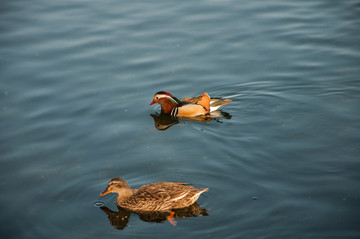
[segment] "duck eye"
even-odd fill
[[[156,98],[157,99],[159,99],[158,95]]]

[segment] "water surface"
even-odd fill
[[[1,238],[245,238],[359,238],[360,202],[359,194],[360,116],[360,47],[359,43],[360,7],[358,1],[244,1],[80,1],[20,1],[2,1],[0,8],[0,170]],[[107,214],[93,203],[99,202],[116,212],[115,195],[98,197],[112,177],[123,177],[134,187],[158,181],[192,182],[197,187],[210,187],[198,200],[200,207],[206,209],[208,215],[178,219],[176,228],[167,222],[146,222],[136,214],[127,215],[127,223],[121,228],[111,225]],[[222,109],[229,117],[204,123],[181,120],[165,130],[157,130],[152,114],[159,113],[159,108],[149,106],[155,91],[167,90],[179,98],[195,96],[207,91],[211,96],[230,98],[234,101]]]

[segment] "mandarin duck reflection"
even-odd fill
[[[220,111],[221,110],[217,110],[213,112],[212,112],[208,115],[204,117],[203,116],[189,117],[184,118],[180,117],[173,117],[170,115],[164,114],[162,111],[160,114],[156,113],[154,114],[150,114],[154,121],[155,128],[159,130],[165,130],[169,128],[174,125],[178,124],[180,122],[179,119],[184,119],[196,122],[200,122],[205,123],[215,120],[216,122],[223,123],[222,119],[227,119],[227,120],[231,119],[232,116],[228,113]]]
[[[198,189],[189,185],[189,183],[163,182],[159,182],[142,186],[137,189],[131,189],[128,183],[123,178],[113,178],[108,184],[108,185],[104,192],[99,195],[103,196],[109,193],[116,193],[118,194],[116,202],[119,207],[138,213],[164,212],[171,213],[168,217],[169,222],[175,225],[176,223],[173,219],[174,214],[173,209],[185,208],[195,203],[202,193],[208,190],[207,188]]]
[[[191,97],[185,98],[180,100],[168,92],[164,91],[158,91],[154,96],[153,101],[149,104],[152,105],[158,102],[161,106],[161,111],[166,114],[176,117],[192,117],[208,115],[212,112],[216,110],[221,106],[229,103],[233,100],[229,99],[211,98],[206,92],[197,97]]]

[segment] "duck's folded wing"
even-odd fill
[[[201,98],[201,96],[197,96],[199,97],[189,97],[181,99],[181,102],[193,104],[196,104]]]
[[[169,202],[178,200],[185,197],[189,192],[192,187],[187,187],[184,185],[188,185],[191,183],[180,183],[164,182],[160,182],[158,183],[157,183],[140,187],[136,194],[141,196],[149,200],[156,201],[167,201]]]

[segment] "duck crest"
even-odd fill
[[[158,99],[166,98],[168,99],[176,105],[180,103],[181,103],[181,101],[168,92],[166,91],[160,91],[158,92],[154,95],[158,95],[156,96],[160,98]]]

